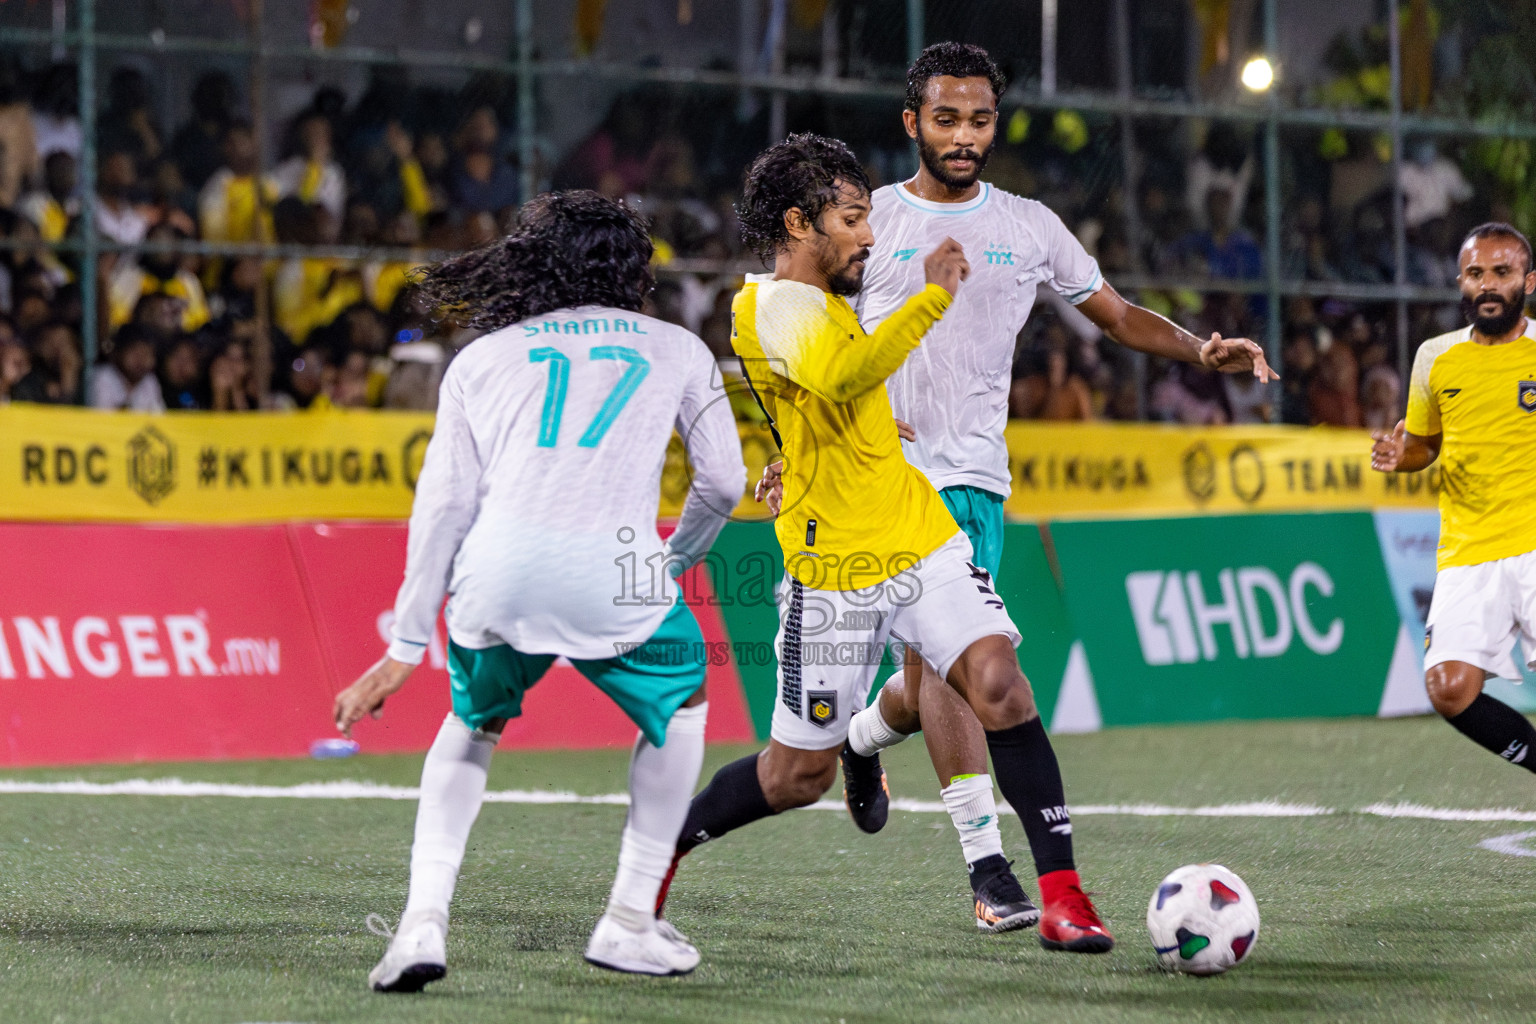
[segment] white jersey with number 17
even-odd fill
[[[737,430],[713,358],[700,340],[685,329],[626,310],[590,306],[555,311],[514,324],[474,341],[451,363],[442,384],[435,428],[419,478],[410,523],[405,579],[398,594],[391,657],[414,664],[425,650],[445,594],[451,593],[446,615],[450,638],[461,647],[480,649],[504,643],[526,654],[560,654],[575,659],[606,659],[649,639],[669,610],[676,588],[660,566],[664,552],[689,565],[704,554],[744,492],[745,476]],[[694,471],[688,499],[669,545],[663,545],[656,530],[660,484],[668,442],[675,428],[682,435]]]
[[[900,183],[874,191],[870,222],[875,241],[856,306],[864,329],[870,332],[924,285],[924,257],[948,236],[962,244],[971,270],[950,307],[887,383],[895,417],[912,425],[918,440],[904,443],[908,460],[923,472],[937,489],[965,484],[1007,497],[1011,486],[1004,435],[1015,342],[1033,306],[1038,284],[1048,284],[1074,305],[1085,301],[1104,284],[1098,265],[1055,213],[1040,203],[983,185],[977,197],[962,204],[936,203],[920,199]]]

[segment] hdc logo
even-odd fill
[[[1345,624],[1339,617],[1321,624],[1308,607],[1309,589],[1325,599],[1334,595],[1335,585],[1328,573],[1313,561],[1298,564],[1285,582],[1269,567],[1226,568],[1216,575],[1219,597],[1211,601],[1199,571],[1146,571],[1127,574],[1125,585],[1144,660],[1150,666],[1216,661],[1220,652],[1215,629],[1219,626],[1229,631],[1231,648],[1238,658],[1284,656],[1297,634],[1312,653],[1323,656],[1334,654],[1342,644]]]

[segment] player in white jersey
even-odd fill
[[[379,991],[415,991],[444,975],[448,910],[470,830],[482,802],[490,756],[506,720],[520,715],[522,697],[561,655],[614,699],[641,729],[630,765],[631,806],[611,897],[585,952],[589,962],[645,975],[687,973],[700,955],[654,908],[703,761],[705,652],[702,636],[672,577],[703,556],[745,488],[745,473],[737,430],[711,354],[691,332],[639,313],[650,279],[650,237],[633,211],[589,192],[545,194],[525,205],[515,234],[430,269],[422,285],[428,297],[460,320],[492,332],[470,344],[450,365],[412,508],[405,578],[397,597],[394,637],[383,659],[336,699],[336,723],[344,733],[369,713],[377,717],[423,656],[446,594],[452,709],[425,759],[406,907],[386,955],[369,977]],[[695,473],[677,530],[664,545],[655,528],[665,451],[675,428],[683,436]],[[625,564],[668,566],[654,575],[615,571]]]
[[[1200,339],[1149,310],[1130,304],[1106,283],[1096,262],[1051,209],[979,180],[995,140],[998,101],[1005,79],[982,48],[955,43],[928,46],[909,71],[904,123],[920,154],[916,176],[873,192],[870,222],[876,241],[857,306],[863,328],[871,332],[924,283],[919,255],[949,236],[962,244],[973,270],[964,290],[887,383],[894,413],[916,436],[904,445],[906,458],[926,475],[972,542],[978,568],[994,576],[1001,560],[1004,500],[1011,490],[1004,430],[1015,345],[1041,283],[1053,288],[1117,342],[1132,349],[1228,372],[1251,372],[1262,382],[1273,378],[1261,348],[1247,339]],[[1028,926],[1039,916],[1004,859],[983,728],[965,701],[924,663],[909,654],[906,674],[887,684],[878,701],[852,719],[849,743],[857,758],[844,758],[845,772],[922,728],[968,866],[978,928],[992,933]],[[869,779],[848,778],[848,793],[882,793],[877,761]],[[1060,923],[1041,919],[1040,939],[1052,945]],[[1044,892],[1053,867],[1035,854]]]

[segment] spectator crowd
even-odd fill
[[[480,76],[458,91],[412,85],[401,68],[377,69],[356,101],[325,85],[285,125],[266,167],[259,133],[242,115],[239,89],[226,73],[211,70],[197,78],[184,124],[160,124],[150,79],[131,66],[111,70],[97,128],[95,181],[83,182],[75,68],[64,63],[34,68],[0,54],[0,369],[0,399],[143,410],[370,407],[431,409],[446,361],[473,337],[422,308],[408,275],[430,255],[494,240],[515,218],[520,197],[513,88],[502,78]],[[1012,113],[986,174],[997,186],[1042,200],[1062,216],[1109,277],[1146,286],[1121,290],[1199,334],[1264,338],[1269,316],[1282,317],[1284,384],[1278,393],[1182,364],[1143,363],[1107,341],[1077,312],[1045,290],[1019,342],[1010,407],[1014,417],[1058,420],[1147,418],[1198,424],[1277,422],[1377,426],[1394,424],[1403,406],[1393,306],[1293,295],[1272,311],[1256,285],[1267,273],[1260,231],[1263,187],[1249,130],[1216,121],[1193,134],[1154,124],[1136,134],[1143,174],[1132,196],[1121,189],[1110,133],[1066,111],[1043,129]],[[730,302],[744,261],[733,210],[741,170],[767,134],[767,109],[747,110],[735,94],[642,87],[619,94],[596,128],[562,154],[541,153],[536,180],[628,198],[652,221],[660,272],[652,312],[696,331],[721,359],[729,359]],[[1284,280],[1365,284],[1394,281],[1390,166],[1368,138],[1289,143],[1280,255]],[[1441,288],[1454,284],[1456,242],[1467,225],[1502,212],[1477,198],[1461,167],[1429,141],[1415,142],[1401,176],[1409,238],[1405,275],[1410,283]],[[905,177],[912,159],[894,112],[856,113],[805,97],[790,109],[792,125],[845,137],[866,159],[876,182]],[[88,203],[99,241],[97,322],[83,324],[79,251]],[[1412,304],[1408,334],[1414,343],[1458,325],[1455,305]],[[282,244],[283,258],[167,251],[189,241]],[[84,366],[83,335],[96,338],[97,365]]]

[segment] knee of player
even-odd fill
[[[985,729],[995,730],[1014,726],[1037,716],[1037,711],[1029,683],[1015,663],[1000,661],[987,666],[970,681],[969,694],[971,705]]]
[[[1474,665],[1458,662],[1445,662],[1430,667],[1426,673],[1426,690],[1433,707],[1442,717],[1449,718],[1457,716],[1468,707],[1482,691],[1485,673]]]

